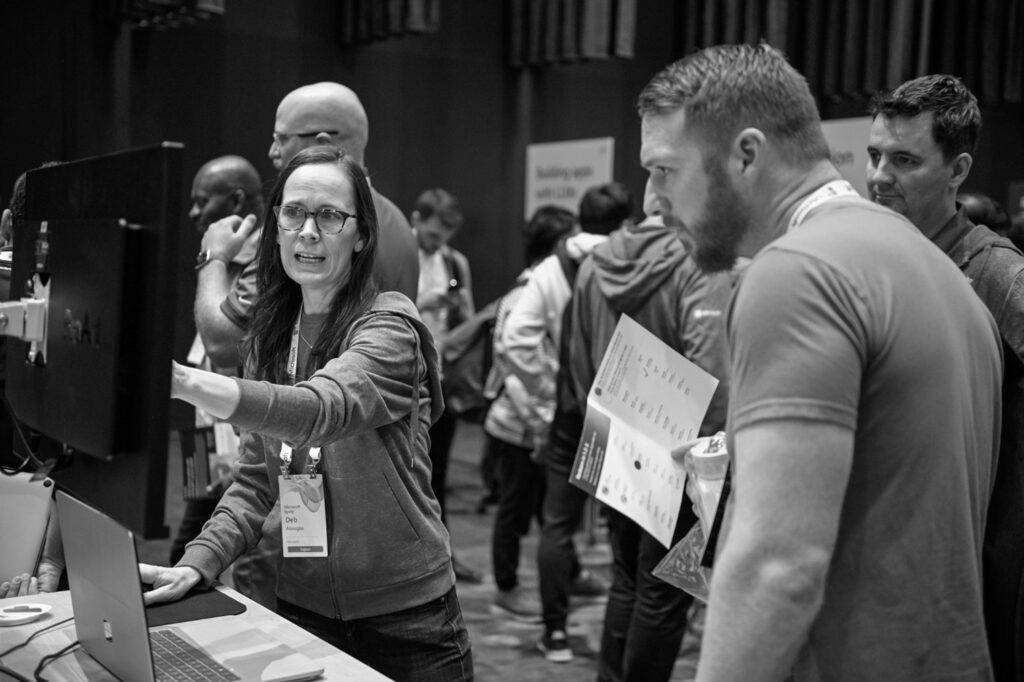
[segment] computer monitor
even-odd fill
[[[179,227],[183,146],[169,142],[31,171],[27,174],[25,218],[15,221],[11,299],[45,299],[45,339],[36,343],[8,337],[6,395],[18,421],[64,444],[71,450],[70,462],[49,474],[63,487],[145,537],[165,537],[164,510],[171,364],[179,267]]]

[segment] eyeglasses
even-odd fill
[[[304,138],[315,137],[321,134],[334,135],[340,134],[338,130],[323,130],[321,131],[317,131],[301,133],[282,133],[275,131],[272,134],[273,140],[278,146],[282,146],[292,137]]]
[[[337,209],[324,207],[314,211],[310,211],[301,206],[291,205],[274,206],[274,212],[277,217],[278,227],[283,230],[291,232],[300,230],[305,224],[308,217],[312,216],[319,231],[325,234],[335,235],[340,233],[350,218],[358,218],[354,215]]]

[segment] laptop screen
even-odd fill
[[[57,512],[62,534],[75,623],[81,645],[88,654],[120,679],[149,682],[155,680],[154,661],[141,586],[133,533],[103,513],[59,490],[56,495]],[[180,664],[195,672],[199,656],[203,665],[225,669],[225,679],[258,680],[265,682],[314,679],[323,673],[322,665],[239,620],[236,628],[218,618],[192,623],[190,629],[200,633],[199,639],[215,642],[212,649],[198,644],[179,628],[168,628],[176,649],[188,648],[187,656],[175,661],[163,653],[156,667],[160,673]],[[187,679],[214,679],[209,675],[192,673]]]
[[[56,501],[76,628],[80,643],[89,655],[121,679],[150,681],[155,679],[133,533],[106,515],[62,491],[56,491]]]

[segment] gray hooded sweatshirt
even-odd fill
[[[304,458],[310,446],[321,446],[329,550],[326,558],[281,559],[276,593],[283,600],[328,617],[354,619],[396,612],[443,596],[454,585],[449,538],[430,487],[429,428],[443,410],[437,355],[430,335],[411,301],[397,292],[380,293],[370,310],[352,324],[341,354],[295,386],[239,378],[241,401],[228,421],[244,430],[235,478],[199,537],[188,545],[180,564],[195,567],[208,582],[221,573],[235,558],[258,543],[265,518],[278,498],[279,453],[282,440],[293,446],[296,459]]]
[[[639,225],[622,228],[612,233],[608,241],[597,246],[579,269],[573,299],[573,328],[570,360],[577,397],[583,406],[621,314],[625,313],[668,345],[720,380],[701,428],[702,436],[724,428],[727,391],[727,372],[724,316],[731,292],[730,274],[708,275],[699,270],[676,231],[650,219]]]

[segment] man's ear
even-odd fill
[[[247,197],[245,191],[240,188],[236,188],[231,192],[232,213],[238,215],[244,215],[243,208]]]
[[[973,158],[968,152],[961,152],[953,161],[952,165],[953,173],[949,183],[950,187],[955,190],[965,181],[973,164]]]
[[[365,239],[361,238],[355,243],[354,249],[355,252],[361,252],[365,245]]]
[[[410,222],[411,226],[415,228],[415,226],[423,221],[421,214],[417,210],[413,210],[410,216]]]
[[[766,148],[766,137],[763,132],[756,128],[745,128],[735,137],[730,149],[730,165],[734,162],[740,172],[745,173],[759,165],[764,159]]]

